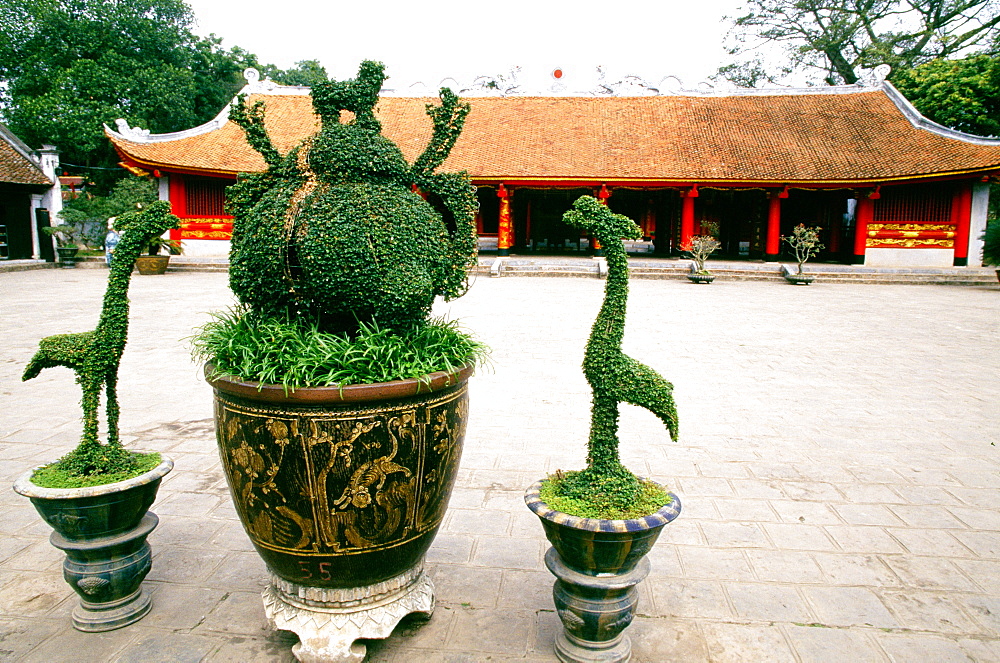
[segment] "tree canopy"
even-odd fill
[[[923,115],[947,127],[982,136],[1000,136],[1000,58],[982,54],[954,60],[937,60],[923,64],[910,70],[903,70],[894,75],[892,82],[914,105]]]
[[[734,60],[719,69],[719,75],[737,84],[751,87],[766,82],[779,82],[793,74],[803,74],[831,85],[857,82],[863,70],[887,63],[897,71],[912,68],[936,59],[953,57],[984,48],[995,48],[1000,22],[1000,2],[996,0],[746,0],[740,16],[734,18],[727,47]],[[769,62],[762,53],[775,46],[784,49],[784,59],[778,63]]]
[[[189,128],[213,118],[245,83],[240,72],[247,66],[258,66],[255,56],[239,48],[224,49],[218,37],[197,38],[191,31],[194,18],[184,0],[0,0],[0,110],[11,129],[30,145],[56,144],[65,163],[82,166],[90,177],[100,179],[102,168],[114,168],[117,159],[102,130],[102,124],[112,125],[119,118],[157,133]],[[105,176],[118,177],[120,172],[107,172]]]

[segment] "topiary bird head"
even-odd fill
[[[572,209],[566,212],[563,217],[564,222],[576,228],[581,229],[598,239],[602,244],[607,245],[626,239],[638,239],[642,238],[642,232],[638,225],[626,216],[614,213],[605,205],[592,196],[585,195],[577,199],[573,204]]]
[[[383,63],[364,60],[360,66],[357,78],[344,81],[328,81],[314,85],[311,91],[314,109],[321,119],[322,128],[313,141],[309,154],[309,168],[322,179],[329,181],[353,181],[404,180],[409,167],[398,147],[390,140],[381,135],[381,125],[374,113],[385,78]],[[342,123],[342,111],[353,113],[353,119]]]

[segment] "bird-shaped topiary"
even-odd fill
[[[241,303],[266,317],[306,317],[317,321],[324,331],[354,333],[360,324],[373,322],[399,331],[425,323],[435,297],[454,298],[465,292],[467,269],[476,261],[475,192],[466,173],[434,174],[457,140],[470,107],[445,88],[440,91],[441,106],[426,106],[435,131],[424,153],[410,166],[394,143],[382,135],[375,109],[385,77],[382,63],[364,61],[355,80],[322,82],[312,88],[313,105],[323,127],[284,156],[273,145],[264,124],[266,109],[261,100],[249,106],[240,98],[229,117],[243,128],[249,143],[263,156],[268,167],[264,173],[243,175],[229,191],[229,207],[235,218],[230,263],[230,284]],[[440,200],[444,216],[415,190]]]
[[[663,422],[672,438],[677,439],[678,419],[672,395],[673,386],[656,371],[623,353],[621,347],[624,334],[629,279],[628,260],[622,239],[638,239],[643,233],[629,217],[613,213],[593,196],[581,196],[563,218],[565,223],[585,231],[597,239],[604,248],[608,269],[603,304],[594,323],[586,348],[583,366],[585,376],[592,389],[592,415],[588,445],[587,468],[561,478],[559,488],[560,496],[592,505],[599,510],[627,513],[636,507],[643,494],[643,487],[639,479],[621,463],[619,455],[619,403],[624,402],[648,409]]]
[[[116,227],[122,234],[111,264],[99,322],[94,330],[79,333],[54,335],[41,339],[38,350],[27,366],[21,378],[26,381],[35,377],[44,369],[59,366],[73,369],[83,392],[82,403],[84,418],[83,434],[78,447],[59,462],[64,472],[83,476],[128,471],[134,463],[134,458],[121,444],[118,431],[119,409],[117,394],[118,370],[127,339],[129,312],[128,290],[135,261],[151,239],[179,225],[179,218],[170,213],[170,203],[158,200],[144,208],[118,216]],[[107,444],[102,444],[98,437],[98,411],[102,389],[106,390]]]

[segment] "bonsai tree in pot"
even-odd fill
[[[140,585],[151,565],[151,553],[146,538],[158,522],[155,514],[147,513],[163,476],[172,468],[173,462],[155,453],[139,453],[125,449],[119,437],[117,387],[118,369],[127,338],[129,308],[127,294],[134,261],[150,237],[177,225],[178,220],[165,202],[131,214],[110,272],[99,323],[93,331],[44,337],[22,376],[25,381],[36,377],[44,369],[62,365],[73,370],[83,392],[83,432],[78,446],[58,461],[26,473],[17,480],[14,490],[28,497],[45,520],[56,530],[50,541],[67,553],[63,575],[82,599],[72,615],[75,628],[86,631],[104,631],[130,624],[146,614],[152,602]],[[103,444],[99,438],[98,413],[101,391],[106,391],[107,440]]]
[[[693,260],[688,279],[695,283],[711,283],[715,277],[705,266],[705,262],[709,256],[722,246],[716,237],[718,233],[718,224],[714,222],[702,222],[703,234],[692,236],[688,243],[681,246],[682,250],[689,252]]]
[[[159,236],[150,238],[147,243],[143,254],[136,259],[136,268],[141,275],[157,275],[164,274],[169,265],[170,256],[183,254],[181,242]],[[116,230],[119,226],[116,222]],[[160,253],[166,250],[166,254]]]
[[[54,238],[56,242],[56,249],[60,265],[65,268],[76,268],[77,254],[84,243],[84,229],[76,223],[67,222],[56,226],[49,226],[41,229],[47,235]]]
[[[601,242],[609,265],[603,304],[591,331],[582,367],[593,392],[587,466],[582,472],[558,473],[528,489],[525,499],[528,506],[540,519],[552,547],[545,556],[546,565],[557,578],[553,595],[565,630],[557,637],[556,651],[562,661],[625,661],[630,657],[631,645],[623,631],[631,621],[637,599],[636,585],[648,574],[649,564],[645,557],[664,526],[680,514],[680,499],[649,480],[640,479],[620,462],[618,437],[619,405],[622,401],[648,409],[662,421],[673,439],[677,439],[678,419],[672,396],[672,385],[654,370],[624,354],[621,349],[628,293],[628,262],[622,239],[638,238],[642,231],[627,217],[613,213],[593,197],[583,195],[563,217],[564,222],[589,232]]]
[[[797,271],[792,274],[784,264],[782,270],[785,277],[790,283],[807,285],[815,279],[815,275],[803,273],[803,265],[806,261],[820,252],[825,247],[819,240],[820,227],[807,227],[803,224],[797,224],[790,236],[783,236],[782,240],[793,250],[797,263]]]
[[[426,107],[434,128],[428,147],[411,165],[384,135],[374,111],[385,75],[381,63],[365,61],[354,80],[321,83],[312,88],[313,105],[322,122],[322,130],[282,156],[270,140],[264,124],[265,106],[238,100],[230,114],[268,165],[265,173],[244,175],[228,192],[234,223],[229,282],[241,305],[205,326],[195,341],[196,355],[206,360],[206,376],[215,389],[217,438],[223,465],[242,524],[272,574],[263,598],[267,615],[276,628],[295,631],[301,639],[292,651],[302,660],[360,660],[365,650],[356,638],[386,638],[403,615],[433,610],[433,591],[422,561],[444,514],[457,469],[467,419],[467,381],[482,347],[451,324],[428,318],[435,297],[458,298],[467,286],[467,270],[476,260],[475,192],[466,173],[435,174],[456,141],[469,108],[447,89],[441,89],[441,104]],[[441,203],[439,212],[419,192]]]

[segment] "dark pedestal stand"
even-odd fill
[[[80,604],[73,610],[72,619],[75,629],[86,632],[99,632],[117,629],[138,621],[151,609],[150,595],[140,586],[151,567],[151,550],[146,538],[158,524],[158,516],[148,511],[136,527],[119,535],[85,540],[70,540],[55,532],[50,535],[51,544],[67,553],[63,564],[64,578],[80,596]]]
[[[556,637],[555,650],[558,658],[565,663],[617,663],[627,661],[631,658],[631,641],[623,632],[632,621],[638,597],[636,587],[649,573],[650,565],[646,558],[641,559],[633,570],[618,574],[586,575],[573,570],[564,564],[554,548],[550,548],[545,555],[546,566],[557,578],[553,591],[555,606],[565,629]]]

